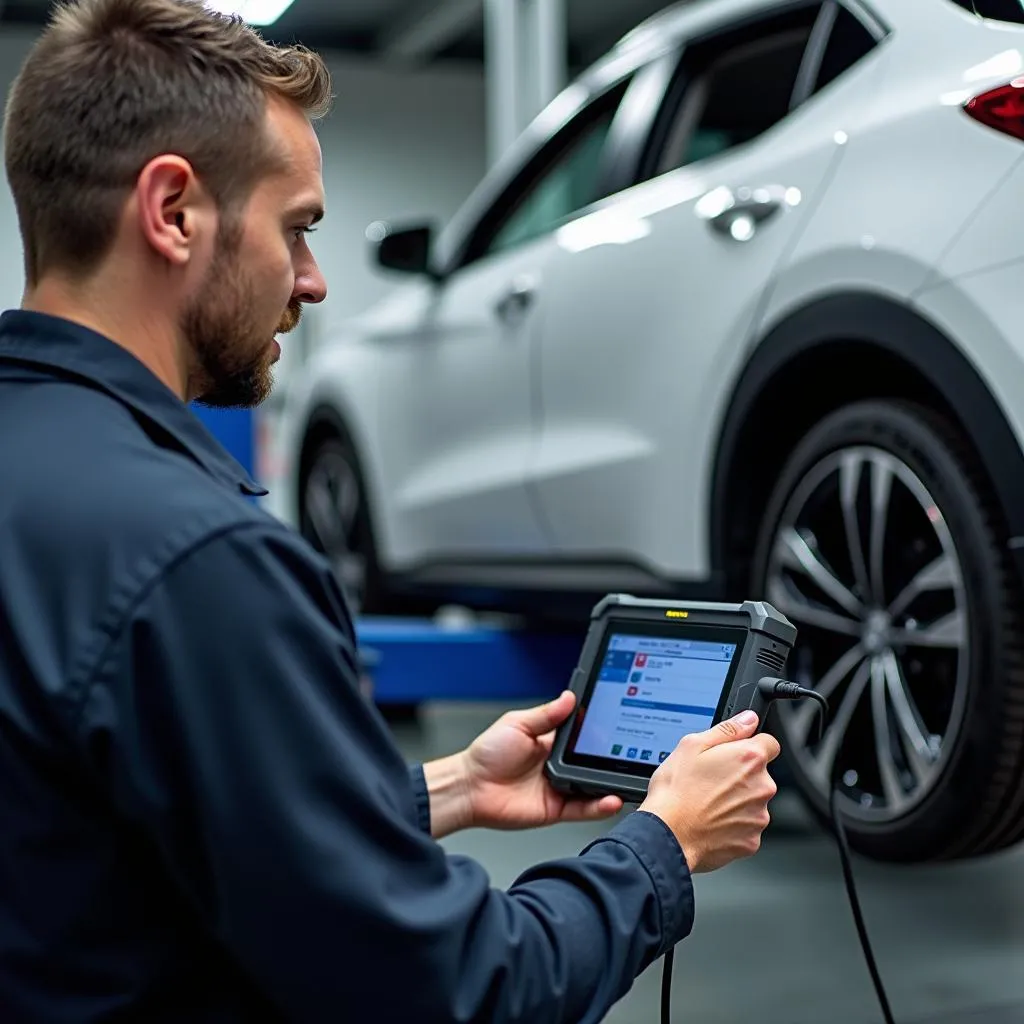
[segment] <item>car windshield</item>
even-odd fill
[[[950,0],[960,7],[984,19],[1024,25],[1024,0]]]

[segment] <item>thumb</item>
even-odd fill
[[[748,710],[742,712],[730,719],[724,720],[705,732],[703,747],[707,749],[728,742],[753,736],[758,726],[758,717],[755,712]]]
[[[570,691],[564,691],[554,700],[542,705],[513,713],[517,725],[532,736],[537,737],[554,730],[565,721],[575,706],[575,695]]]

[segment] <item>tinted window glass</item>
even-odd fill
[[[845,8],[839,6],[836,18],[829,36],[815,83],[815,91],[824,88],[870,52],[877,42],[857,17]]]
[[[811,30],[821,7],[814,3],[785,16],[771,19],[692,45],[685,50],[677,82],[656,135],[650,173],[660,174],[724,152],[756,138],[787,117]]]
[[[1024,24],[1024,4],[1019,0],[950,0],[966,10],[988,20],[1000,21],[1019,24]]]
[[[574,214],[604,197],[602,186],[603,155],[608,134],[628,83],[623,82],[594,102],[549,143],[540,156],[514,184],[483,220],[468,251],[466,261],[509,249],[548,233]]]
[[[493,252],[504,250],[549,232],[568,217],[599,199],[598,179],[601,167],[601,157],[615,111],[607,111],[564,151],[558,161],[548,172],[523,198],[492,239],[486,251]]]

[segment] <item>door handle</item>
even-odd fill
[[[708,222],[713,230],[738,242],[748,242],[755,236],[760,225],[787,208],[797,205],[801,197],[798,189],[774,185],[757,187],[743,187],[733,190],[725,186],[717,188],[703,196],[696,206],[697,214]]]
[[[495,303],[495,311],[502,320],[511,320],[514,316],[523,314],[532,304],[536,296],[537,286],[536,279],[531,275],[522,275],[514,280],[502,297]]]

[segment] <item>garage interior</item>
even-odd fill
[[[322,128],[329,215],[313,247],[332,289],[326,305],[310,311],[283,352],[276,393],[257,414],[254,458],[271,491],[267,507],[274,508],[273,480],[281,471],[275,437],[290,378],[341,324],[388,296],[395,279],[373,267],[367,253],[367,227],[384,217],[444,223],[539,110],[577,75],[641,22],[665,8],[664,0],[295,0],[278,20],[259,29],[270,40],[302,43],[325,53],[336,77],[337,110]],[[882,1019],[853,924],[834,840],[786,784],[772,805],[772,821],[758,856],[695,880],[697,913],[694,933],[676,950],[671,1019],[680,1024],[871,1024]],[[1013,850],[960,863],[899,866],[855,857],[854,870],[869,934],[898,1024],[1016,1024],[1024,1020],[1024,849]],[[572,855],[611,826],[601,823],[507,833],[472,830],[443,840],[448,851],[479,859],[499,888],[539,861]],[[460,750],[514,703],[481,699],[425,700],[412,715],[391,715],[391,726],[406,757],[424,761]],[[51,9],[50,0],[0,0],[0,79],[6,91],[18,62]],[[631,992],[605,1018],[609,1024],[651,1024],[659,1020],[661,962],[640,976]],[[18,305],[20,258],[13,207],[6,192],[0,202],[0,230],[8,243],[0,258],[4,307]]]

